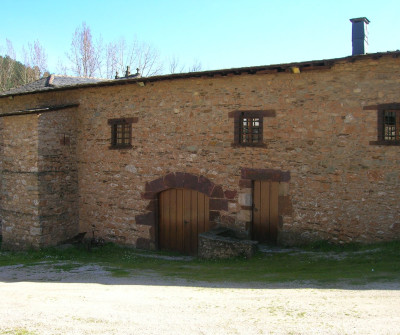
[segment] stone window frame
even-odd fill
[[[111,129],[111,134],[110,145],[109,149],[127,149],[132,148],[132,124],[138,122],[138,118],[134,117],[132,118],[128,118],[108,119],[108,123]],[[118,130],[121,126],[121,138],[118,137]],[[117,143],[120,138],[123,140],[123,143]]]
[[[234,119],[234,140],[231,146],[238,147],[266,147],[266,145],[263,141],[263,131],[264,117],[275,117],[276,115],[275,110],[237,110],[239,111],[230,112],[229,117]],[[256,142],[243,142],[243,130],[244,126],[243,123],[253,122],[256,118],[259,126],[255,127],[258,129],[257,136],[258,137]],[[244,136],[248,136],[247,132]],[[251,126],[247,128],[251,128]]]
[[[370,106],[366,106],[362,109],[367,110],[377,110],[377,141],[370,141],[370,145],[400,146],[400,103],[390,103],[388,104],[383,104]],[[395,112],[394,118],[395,117],[394,125],[395,129],[395,135],[394,139],[387,139],[385,132],[386,129],[385,116],[387,112]]]

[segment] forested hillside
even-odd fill
[[[39,79],[40,75],[39,69],[36,67],[32,68],[28,66],[23,65],[21,62],[14,60],[8,56],[0,56],[0,92],[5,91],[11,88],[20,86],[31,82]]]

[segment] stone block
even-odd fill
[[[251,222],[252,218],[252,211],[250,210],[240,210],[237,216],[238,220],[240,221],[247,222]]]
[[[210,210],[219,210],[227,211],[228,209],[228,200],[226,199],[215,199],[211,198],[209,204],[210,202]]]
[[[239,193],[238,200],[239,205],[244,206],[252,206],[252,194],[250,193]]]
[[[210,196],[210,197],[215,198],[224,198],[224,193],[221,186],[217,185],[216,185],[212,191],[211,195]]]
[[[224,194],[226,198],[231,200],[235,198],[237,194],[237,191],[236,190],[230,191],[232,190],[226,190],[224,193]]]

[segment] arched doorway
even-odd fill
[[[160,194],[171,189],[180,190],[187,192],[195,191],[197,193],[191,193],[191,200],[195,198],[192,194],[197,194],[197,199],[202,196],[204,197],[204,212],[205,222],[204,231],[209,230],[224,222],[232,218],[227,215],[223,216],[228,210],[228,202],[236,197],[236,192],[230,191],[226,191],[229,197],[225,197],[225,193],[221,185],[214,184],[211,180],[202,175],[198,176],[188,173],[182,172],[171,172],[166,175],[146,183],[145,187],[145,191],[142,195],[142,200],[148,200],[148,204],[146,208],[147,212],[136,215],[135,218],[137,226],[150,226],[148,239],[144,238],[138,239],[137,246],[144,249],[157,248],[163,248],[168,249],[169,245],[166,241],[166,237],[161,236],[163,233],[168,231],[165,226],[160,233],[160,212],[165,207],[160,205]],[[197,247],[196,243],[198,238],[196,235],[195,241],[191,245],[192,251],[189,253],[197,254]],[[182,197],[187,203],[189,198],[185,192]],[[196,212],[194,205],[190,208],[190,213]],[[178,196],[174,203],[180,201]],[[197,236],[201,232],[202,228],[197,232]],[[188,212],[187,205],[184,212]],[[176,250],[182,250],[177,248],[172,248]],[[181,252],[185,252],[184,248]]]
[[[187,254],[197,254],[198,244],[198,234],[210,230],[209,209],[209,197],[203,193],[190,189],[174,188],[163,191],[159,194],[159,225],[158,230],[159,244],[159,248],[168,250],[181,252]]]

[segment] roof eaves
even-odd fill
[[[348,56],[340,58],[289,63],[248,67],[226,69],[195,72],[171,74],[148,77],[120,78],[116,80],[109,80],[87,83],[48,87],[39,90],[27,92],[13,93],[0,95],[0,99],[5,97],[32,94],[36,94],[49,91],[58,91],[78,89],[92,87],[99,87],[121,85],[152,82],[168,80],[172,80],[194,78],[219,77],[240,75],[245,74],[269,74],[285,72],[291,72],[294,67],[300,68],[302,72],[316,70],[325,70],[329,69],[335,64],[341,62],[353,62],[365,59],[378,59],[384,56],[391,56],[396,58],[400,57],[400,50],[376,53],[371,54]]]
[[[79,105],[79,103],[74,103],[70,104],[58,105],[33,108],[23,110],[0,114],[0,118],[3,117],[20,115],[35,114],[56,111],[64,109],[72,108],[80,106]]]

